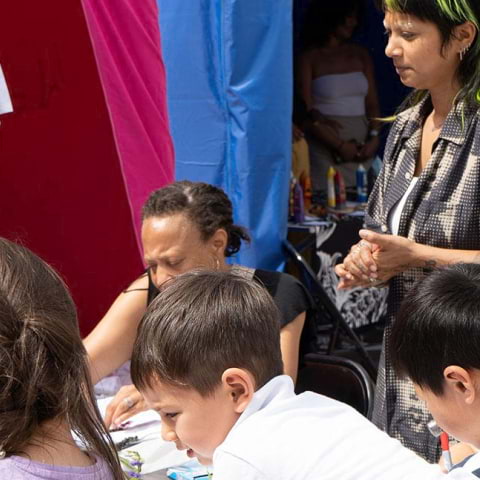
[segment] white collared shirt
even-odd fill
[[[469,473],[459,470],[447,476],[443,475],[438,466],[429,464],[380,430],[355,410],[347,405],[318,394],[307,392],[297,396],[294,392],[293,381],[287,376],[283,375],[274,378],[254,394],[252,401],[223,442],[213,455],[214,480],[394,480],[446,480],[475,479]]]

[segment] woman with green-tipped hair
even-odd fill
[[[376,424],[432,462],[438,459],[438,440],[427,431],[428,412],[417,396],[410,381],[397,378],[389,361],[389,336],[391,325],[400,303],[414,283],[436,266],[462,262],[480,262],[480,40],[478,35],[480,22],[480,0],[383,0],[385,30],[388,38],[386,53],[392,60],[402,83],[414,89],[396,117],[391,129],[384,156],[384,166],[369,200],[366,213],[366,229],[360,231],[361,241],[353,246],[350,253],[336,269],[340,279],[339,288],[347,288],[377,285],[389,285],[389,324],[385,329],[384,347],[377,384],[374,418]]]

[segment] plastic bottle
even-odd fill
[[[367,203],[367,190],[368,186],[367,177],[367,173],[363,165],[364,164],[359,164],[359,165],[356,171],[356,178],[357,200],[360,203]]]
[[[295,181],[293,189],[293,219],[295,223],[302,223],[305,221],[305,217],[304,200],[302,187],[298,181]]]
[[[329,167],[327,174],[327,203],[328,207],[333,208],[337,207],[336,206],[335,183],[335,177],[336,171],[333,167]]]
[[[302,175],[301,180],[301,184],[303,192],[304,200],[304,207],[305,211],[309,211],[310,208],[312,203],[312,197],[311,180],[309,176],[307,175]]]
[[[337,170],[334,177],[335,186],[336,202],[336,208],[344,208],[346,205],[346,192],[345,183],[341,171]]]

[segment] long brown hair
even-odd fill
[[[111,440],[96,406],[89,374],[86,352],[80,337],[75,306],[66,286],[58,274],[48,265],[29,250],[0,237],[0,447],[8,455],[21,454],[45,421],[57,419],[65,420],[73,431],[79,436],[89,450],[104,458],[116,479],[125,479]]]

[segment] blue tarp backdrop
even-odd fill
[[[291,152],[292,58],[292,0],[158,0],[163,53],[167,74],[167,92],[171,131],[175,145],[176,178],[208,182],[222,187],[233,201],[236,222],[248,228],[254,240],[251,247],[245,246],[235,260],[244,265],[275,269],[283,263],[281,243],[286,234]]]

